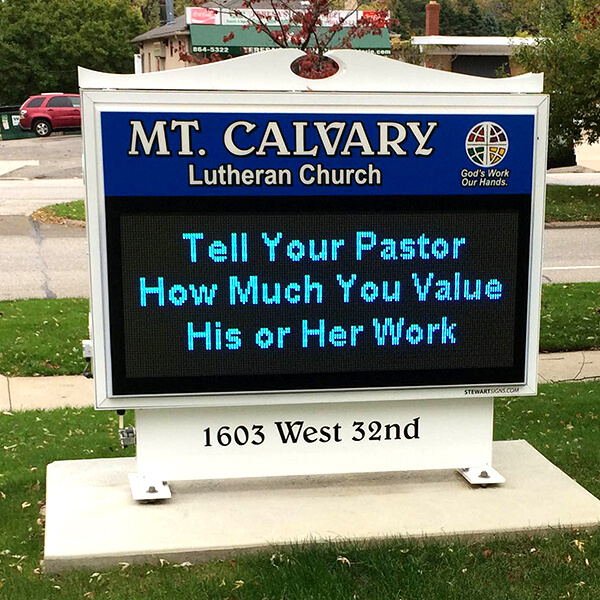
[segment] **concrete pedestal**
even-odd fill
[[[387,536],[433,537],[443,535],[463,536],[567,527],[595,527],[600,520],[600,501],[571,479],[524,441],[494,442],[494,467],[506,477],[506,485],[474,489],[455,471],[438,471],[170,483],[174,498],[160,504],[138,504],[132,500],[127,474],[135,471],[135,459],[123,458],[56,462],[48,466],[47,489],[47,515],[44,564],[47,573],[78,567],[98,569],[124,562],[148,562],[164,558],[172,562],[199,561],[228,556],[244,551],[308,540],[381,538]]]

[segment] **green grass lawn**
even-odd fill
[[[564,222],[575,221],[600,221],[600,186],[572,186],[551,185],[547,186],[546,211],[546,222],[553,222],[560,221]]]
[[[392,599],[419,600],[495,600],[598,599],[600,595],[600,532],[564,530],[542,535],[488,538],[470,543],[451,539],[423,542],[394,539],[376,543],[344,542],[272,550],[196,566],[168,564],[132,567],[124,564],[109,570],[84,570],[46,577],[39,569],[43,550],[43,507],[46,464],[56,460],[132,456],[131,448],[123,452],[118,445],[116,415],[89,409],[49,410],[0,415],[0,597],[9,600],[81,599],[140,600],[152,599],[297,600],[383,600]],[[542,385],[539,396],[496,400],[496,439],[526,438],[542,453],[596,495],[600,495],[600,425],[599,412],[600,382]],[[122,525],[126,535],[128,523]]]
[[[600,221],[600,186],[572,186],[548,185],[546,203],[546,222]],[[36,218],[53,221],[62,218],[85,221],[85,207],[83,199],[64,203],[50,205],[36,212]]]
[[[540,349],[544,351],[569,351],[590,349],[595,348],[600,350],[600,282],[590,283],[560,284],[543,285],[542,298]]]
[[[83,371],[85,362],[82,356],[81,340],[88,338],[88,321],[89,301],[85,299],[59,299],[43,300],[33,299],[31,300],[9,301],[0,302],[0,374],[12,376],[51,375],[77,374]]]

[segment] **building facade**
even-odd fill
[[[245,8],[240,0],[233,0],[225,8],[207,3],[201,7],[187,7],[185,15],[176,18],[172,23],[168,23],[134,38],[131,42],[138,45],[142,72],[153,72],[185,67],[193,65],[194,61],[189,62],[184,59],[190,56],[200,59],[212,58],[216,55],[222,58],[228,58],[271,49],[277,46],[268,34],[247,26],[253,10],[260,10],[261,18],[265,18],[268,24],[274,28],[280,28],[283,23],[291,23],[289,14],[285,10],[277,11],[277,17],[268,2],[264,8],[254,4],[252,9]],[[330,47],[343,46],[350,28],[361,16],[372,14],[375,19],[378,11],[331,11],[329,18],[330,22],[323,25],[321,34],[327,35],[329,26],[344,20],[344,27],[336,33],[330,43]],[[382,27],[380,35],[370,33],[360,36],[350,36],[351,48],[369,51],[383,55],[391,55],[391,46],[389,33],[386,27]],[[292,23],[291,28],[298,27]],[[269,18],[269,11],[273,13]]]

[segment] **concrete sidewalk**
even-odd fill
[[[64,407],[84,407],[93,405],[93,380],[80,376],[30,377],[10,377],[0,376],[0,411],[14,411],[57,408]],[[600,351],[540,354],[539,367],[539,383],[548,383],[591,380],[600,379]]]

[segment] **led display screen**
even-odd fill
[[[525,375],[527,293],[531,199],[529,194],[506,194],[501,196],[473,195],[436,196],[258,197],[106,197],[112,382],[114,395],[161,393],[204,393],[270,390],[339,389],[506,383],[523,383]]]

